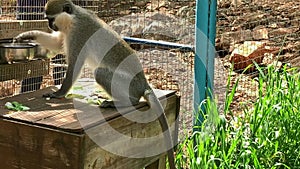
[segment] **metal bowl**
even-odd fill
[[[30,42],[30,41],[19,43],[12,43],[12,40],[5,40],[7,41],[2,40],[1,42],[0,40],[0,64],[5,64],[14,62],[27,61],[31,60],[34,58],[47,58],[48,50],[35,43]]]
[[[34,57],[34,53],[35,49],[34,49],[36,46],[32,44],[22,43],[1,43],[0,46],[0,50],[1,62],[5,63],[10,63],[13,61],[26,61],[30,60]]]

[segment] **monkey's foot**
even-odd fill
[[[117,101],[106,100],[102,102],[100,106],[100,108],[122,108],[134,106],[140,103],[138,102],[134,104],[124,104],[124,102],[118,101]]]
[[[55,93],[49,93],[43,94],[43,97],[48,98],[63,98],[66,96],[62,95],[57,94],[59,93],[53,92]]]
[[[115,108],[114,102],[110,100],[106,100],[102,102],[100,106],[100,108]]]

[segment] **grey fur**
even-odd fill
[[[169,131],[168,131],[168,124],[161,104],[146,80],[141,64],[135,51],[114,31],[104,22],[91,12],[73,4],[70,0],[49,0],[46,6],[46,12],[49,23],[49,27],[57,29],[61,34],[56,35],[56,34],[37,31],[31,31],[25,32],[16,37],[16,40],[28,39],[28,38],[37,40],[42,45],[50,49],[59,51],[63,49],[67,57],[68,67],[65,78],[61,87],[58,91],[44,95],[45,97],[60,98],[64,97],[70,89],[79,75],[80,71],[86,60],[91,59],[96,66],[94,68],[96,82],[103,87],[113,98],[114,102],[105,101],[100,107],[116,107],[130,106],[138,104],[141,97],[144,97],[147,101],[149,105],[159,116],[159,121],[164,132],[165,139],[167,144],[173,145],[172,139]],[[89,45],[86,45],[92,36],[100,30],[106,33],[104,36],[110,37],[112,41],[116,41],[109,51],[104,54],[97,53],[98,57],[89,58]],[[175,168],[174,159],[174,153],[172,148],[168,152],[170,168]],[[72,23],[69,25],[60,25],[56,19],[61,16],[63,16]],[[122,87],[124,81],[129,80],[127,79],[131,79],[128,91]],[[125,59],[130,61],[120,67],[120,65]],[[68,12],[64,12],[64,5],[68,5]],[[90,45],[103,45],[93,43]],[[118,90],[117,94],[112,93]],[[101,42],[99,43],[106,43],[105,41]],[[49,45],[52,41],[53,43]]]

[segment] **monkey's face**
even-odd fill
[[[56,25],[54,21],[55,21],[55,16],[47,16],[44,18],[48,19],[48,24],[49,28],[55,31],[58,31],[58,27]]]
[[[69,0],[49,0],[45,7],[45,18],[49,20],[48,21],[49,28],[55,31],[67,32],[72,23],[73,16],[72,16],[74,8],[74,4]]]
[[[52,30],[57,31],[64,32],[62,33],[68,34],[73,24],[73,16],[68,14],[64,12],[60,14],[59,14],[52,18],[50,17],[48,17],[48,20],[49,26]]]

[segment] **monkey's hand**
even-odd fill
[[[21,42],[27,40],[33,40],[38,43],[42,46],[49,50],[59,53],[63,52],[63,43],[64,43],[62,34],[59,32],[55,32],[49,33],[41,31],[36,30],[24,32],[14,38],[14,42]]]
[[[66,94],[62,94],[59,89],[58,91],[53,93],[49,93],[43,94],[43,97],[48,98],[64,98]]]
[[[35,40],[37,39],[37,35],[38,35],[40,31],[26,31],[28,32],[24,32],[15,37],[14,40],[16,42],[21,42],[25,40]]]

